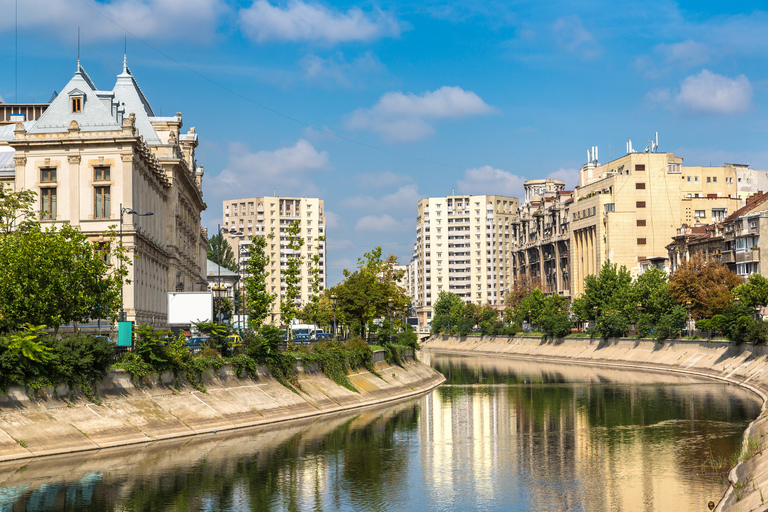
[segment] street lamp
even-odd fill
[[[336,312],[337,308],[337,297],[334,293],[330,297],[330,299],[333,311],[334,317],[333,330],[333,334],[334,338],[337,338]]]
[[[639,338],[640,335],[639,330],[640,319],[642,312],[642,304],[638,302],[636,308],[637,306],[638,316],[638,320],[636,328],[636,334]]]
[[[218,267],[218,279],[219,299],[217,303],[217,320],[220,325],[221,321],[221,268],[223,257],[223,245],[224,241],[223,234],[226,233],[235,236],[241,236],[244,234],[233,227],[228,229],[225,227],[223,230],[222,227],[219,223],[217,231],[220,238],[219,242],[217,263]]]
[[[531,332],[532,332],[531,318],[531,310],[528,310],[528,331]]]
[[[692,330],[691,321],[691,301],[687,299],[686,304],[687,314],[688,318],[687,333],[690,338]]]
[[[388,298],[389,319],[389,342],[391,345],[392,341],[392,309],[394,301],[391,297],[389,300]]]
[[[153,212],[140,213],[131,208],[125,207],[120,203],[119,232],[119,238],[121,247],[122,249],[123,233],[123,223],[125,214],[140,216],[152,216]],[[124,310],[124,280],[122,276],[123,266],[123,262],[121,258],[121,295],[120,293],[121,301],[121,307],[119,315],[119,321],[122,322],[126,321],[126,314]]]
[[[597,306],[593,306],[593,310],[595,322],[594,322],[595,324],[593,328],[593,330],[595,330],[597,326],[597,316],[598,308]]]

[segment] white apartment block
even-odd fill
[[[512,286],[512,276],[510,224],[515,217],[519,202],[517,198],[491,195],[452,195],[444,197],[422,199],[418,204],[417,227],[417,238],[412,265],[416,273],[414,294],[413,298],[420,324],[424,325],[432,320],[432,307],[442,290],[458,295],[466,302],[472,302],[480,305],[487,304],[503,309],[504,296]]]
[[[285,297],[286,285],[282,273],[287,267],[288,257],[293,253],[288,247],[288,230],[293,221],[299,221],[304,242],[301,252],[303,258],[300,302],[302,306],[308,303],[312,293],[309,272],[312,257],[318,253],[321,283],[320,290],[324,290],[327,286],[326,263],[326,243],[317,239],[326,236],[326,228],[324,214],[324,201],[316,198],[282,197],[275,196],[225,200],[223,204],[223,225],[227,228],[234,228],[243,233],[242,237],[229,237],[229,242],[238,258],[242,274],[249,257],[250,237],[272,235],[267,244],[266,252],[270,259],[268,284],[268,290],[277,297],[274,303],[272,317],[266,321],[276,325],[280,324],[280,303]]]

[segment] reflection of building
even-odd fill
[[[311,293],[311,285],[309,279],[309,269],[312,264],[311,258],[316,255],[320,257],[316,266],[320,272],[320,291],[324,290],[327,284],[324,201],[316,198],[281,197],[275,196],[225,200],[223,204],[224,227],[234,228],[243,233],[243,238],[230,238],[229,242],[240,264],[243,273],[249,256],[250,236],[268,236],[266,254],[270,260],[267,291],[278,296],[273,305],[272,323],[280,323],[280,302],[285,299],[286,286],[283,271],[287,268],[288,256],[294,254],[288,247],[288,231],[291,224],[298,220],[300,228],[300,236],[305,240],[300,252],[304,259],[301,268],[301,287],[300,304],[307,304]]]
[[[133,262],[128,268],[130,282],[124,286],[124,302],[128,320],[163,325],[167,323],[167,292],[172,291],[192,291],[197,282],[205,279],[206,231],[200,227],[200,214],[206,207],[202,197],[202,167],[197,167],[195,156],[198,139],[194,128],[183,134],[181,113],[170,117],[157,117],[125,62],[112,91],[98,90],[78,61],[76,74],[42,113],[33,109],[29,121],[0,127],[0,161],[0,181],[18,190],[32,189],[38,193],[37,209],[42,213],[44,226],[67,222],[81,230],[93,241],[105,240],[103,234],[110,227],[118,227],[123,207],[123,241]],[[152,216],[132,215],[130,210],[140,213],[153,212]],[[8,152],[13,152],[13,166],[8,166]]]
[[[564,190],[564,182],[557,180],[547,180],[529,180],[524,183],[526,200],[518,209],[518,216],[513,222],[512,236],[513,244],[512,262],[514,279],[524,276],[531,278],[533,282],[540,283],[541,290],[547,294],[570,295],[570,265],[569,261],[570,225],[569,213],[574,192]]]
[[[514,217],[518,204],[518,198],[488,195],[453,195],[445,197],[423,199],[418,203],[416,262],[417,275],[414,301],[417,305],[417,315],[422,326],[431,321],[433,305],[442,290],[458,295],[466,302],[502,306],[504,297],[511,285],[511,263],[509,259],[510,239],[510,223]]]

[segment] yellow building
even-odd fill
[[[326,226],[324,214],[324,201],[316,198],[284,197],[274,196],[224,200],[223,205],[223,227],[237,229],[244,236],[227,239],[240,263],[241,274],[245,274],[245,266],[250,255],[250,237],[273,235],[267,242],[266,253],[270,260],[267,290],[278,297],[273,304],[273,312],[269,322],[275,324],[280,324],[280,302],[285,299],[286,284],[282,272],[287,266],[287,257],[293,253],[288,247],[287,231],[292,223],[298,220],[305,243],[301,249],[303,260],[301,271],[301,290],[300,301],[301,305],[307,304],[311,295],[311,286],[309,278],[309,267],[313,255],[319,255],[320,283],[320,291],[327,287],[326,254],[326,243],[319,238],[326,236]]]
[[[634,276],[652,265],[669,270],[667,247],[681,225],[722,220],[741,206],[744,185],[739,182],[739,176],[759,177],[765,171],[745,170],[743,166],[727,165],[720,167],[683,167],[681,158],[672,153],[658,153],[650,151],[642,153],[631,152],[606,164],[599,164],[595,157],[581,168],[580,186],[576,188],[574,201],[570,208],[571,222],[571,268],[573,297],[584,292],[584,279],[587,275],[596,274],[606,260],[628,268]]]
[[[512,276],[510,225],[515,216],[519,202],[517,198],[491,195],[453,195],[444,197],[423,199],[418,202],[417,225],[417,239],[412,266],[416,273],[413,301],[421,326],[431,322],[433,305],[442,290],[461,296],[464,301],[479,304],[490,304],[499,308],[503,307],[505,293],[510,289]]]

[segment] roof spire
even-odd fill
[[[77,40],[77,71],[78,73],[81,69],[80,60],[80,28],[78,25]]]
[[[127,72],[127,35],[125,35],[124,38],[124,57],[123,68],[123,72]]]

